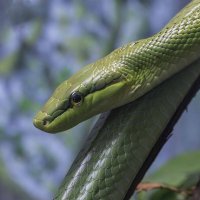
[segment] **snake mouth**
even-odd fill
[[[36,128],[42,129],[44,125],[44,122],[42,120],[34,119],[33,118],[33,123]]]
[[[48,126],[49,126],[52,120],[51,118],[53,117],[45,115],[45,113],[44,113],[40,111],[40,112],[37,113],[33,120],[33,123],[35,127],[43,131],[47,131],[48,130]]]
[[[54,126],[52,126],[52,123],[58,118],[62,116],[70,107],[69,99],[68,101],[64,100],[59,102],[61,104],[58,104],[58,100],[58,99],[52,97],[52,98],[49,99],[42,109],[42,110],[37,113],[34,118],[33,121],[34,126],[39,129],[43,131],[51,133],[56,132],[56,130],[54,130]],[[52,110],[50,109],[53,108]]]
[[[66,130],[70,128],[71,128],[71,125],[70,127],[67,119],[63,121],[62,119],[63,115],[67,112],[65,112],[59,116],[54,119],[53,117],[42,111],[39,111],[35,116],[33,120],[33,124],[34,126],[42,131],[49,133],[55,133],[64,131],[63,126],[65,126],[67,127]],[[61,120],[57,120],[58,117]]]

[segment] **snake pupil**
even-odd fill
[[[43,122],[44,127],[45,126],[49,124],[49,121],[45,120]]]
[[[83,95],[79,92],[75,92],[71,94],[71,101],[73,105],[75,104],[76,105],[80,105],[80,104],[83,100]]]

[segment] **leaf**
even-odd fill
[[[193,174],[200,174],[200,151],[195,151],[197,152],[191,152],[183,154],[174,158],[169,161],[162,167],[153,174],[145,179],[145,181],[152,182],[156,182],[163,183],[175,186],[179,186]]]
[[[191,188],[196,185],[199,180],[200,176],[200,164],[199,160],[200,156],[200,151],[195,151],[197,152],[191,152],[183,154],[174,158],[169,161],[162,167],[153,174],[146,178],[145,177],[145,182],[147,181],[153,183],[161,183],[165,184],[179,188],[183,190],[189,188]],[[154,200],[161,200],[159,199],[166,200],[183,200],[188,199],[188,197],[187,193],[183,194],[179,194],[174,192],[167,189],[159,189],[152,193],[148,192],[149,193],[150,197],[145,199]]]
[[[184,196],[182,194],[180,197],[180,195],[168,190],[160,190],[154,193],[153,194],[149,199],[150,200],[184,200]]]

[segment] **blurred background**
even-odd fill
[[[28,199],[47,200],[51,199],[85,140],[95,120],[91,119],[66,132],[52,135],[37,130],[32,124],[32,118],[51,94],[56,86],[85,65],[107,54],[114,49],[126,43],[152,35],[158,31],[183,7],[187,4],[190,0],[167,0],[163,1],[157,0],[113,0],[109,1],[105,0],[98,1],[88,0],[83,1],[79,0],[0,0],[0,109],[0,199],[8,200],[15,199]],[[157,158],[152,167],[152,171],[157,169],[173,156],[186,152],[200,149],[200,125],[199,121],[200,115],[200,95],[197,94],[175,127],[174,134]]]

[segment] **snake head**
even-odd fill
[[[111,71],[95,70],[95,74],[94,72],[95,66],[89,66],[84,68],[67,80],[62,83],[55,91],[49,99],[44,106],[36,115],[33,121],[34,125],[38,128],[46,132],[54,133],[67,130],[73,127],[83,121],[88,119],[93,116],[111,109],[118,106],[121,97],[124,92],[122,92],[123,86],[123,81],[118,81],[119,77],[116,73],[112,73],[112,76],[109,76],[108,72]],[[109,77],[109,80],[107,80],[103,77]]]
[[[47,102],[41,110],[36,115],[33,121],[34,125],[38,128],[46,132],[53,133],[64,131],[73,127],[81,122],[86,120],[93,116],[111,109],[119,105],[115,105],[115,102],[119,102],[120,95],[120,91],[123,87],[122,83],[120,83],[109,86],[102,91],[102,90],[97,91],[91,94],[86,95],[78,90],[73,91],[68,93],[68,99],[61,99],[55,96],[56,93],[58,93],[58,88],[54,94]]]

